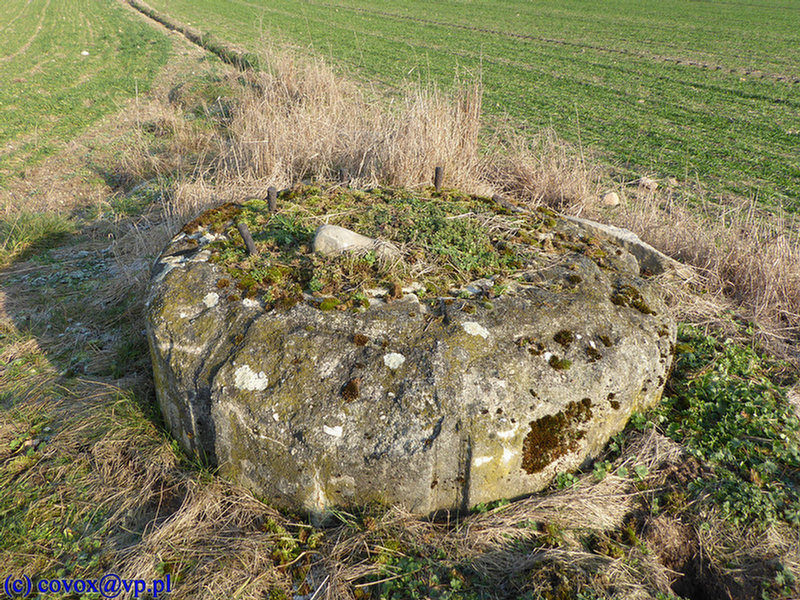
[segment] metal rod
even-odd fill
[[[256,248],[252,237],[246,224],[242,221],[237,223],[237,228],[245,244],[246,250],[248,255],[252,255],[256,254]]]
[[[435,166],[434,183],[434,187],[437,192],[441,190],[443,177],[443,167],[439,166]]]

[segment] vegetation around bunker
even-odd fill
[[[798,598],[798,526],[792,524],[798,474],[789,452],[796,437],[785,395],[792,381],[762,364],[751,334],[740,330],[729,343],[716,327],[730,315],[727,309],[699,319],[711,332],[708,344],[683,333],[679,364],[661,414],[638,416],[588,473],[562,473],[553,491],[524,501],[486,505],[459,522],[439,523],[411,519],[392,510],[340,515],[341,525],[320,531],[271,509],[240,489],[225,484],[179,453],[152,413],[152,378],[141,329],[142,287],[150,261],[167,240],[158,236],[166,217],[143,214],[164,202],[186,217],[186,177],[149,168],[130,178],[150,195],[143,203],[143,191],[117,194],[109,202],[131,205],[124,219],[118,213],[79,213],[57,248],[35,243],[28,228],[7,228],[28,251],[10,267],[20,273],[4,279],[3,318],[0,327],[0,395],[2,402],[0,481],[5,492],[0,509],[1,552],[9,569],[25,570],[33,577],[99,577],[110,571],[146,578],[173,574],[176,598],[218,597],[238,589],[243,597],[291,598],[300,595],[381,598],[436,597],[465,598],[609,598],[625,593],[660,599],[676,597]],[[665,561],[659,554],[668,538],[646,538],[642,526],[656,518],[668,519],[701,536],[684,546],[702,558],[707,570],[693,594],[673,583],[693,579],[691,565]],[[177,112],[176,122],[141,113],[142,128],[133,132],[153,158],[176,152],[169,144],[186,125],[202,125],[209,109]],[[677,466],[658,467],[638,453],[637,443],[650,438],[654,427],[697,455]],[[130,156],[115,154],[117,168],[128,174]],[[623,523],[619,509],[632,510],[636,519]],[[68,261],[87,249],[93,253],[76,264]],[[224,95],[216,89],[208,92],[207,105]],[[116,236],[111,254],[99,254],[110,245],[106,234]],[[730,587],[711,587],[725,576]],[[84,268],[84,262],[95,262],[103,268]],[[767,385],[759,377],[772,372]],[[763,438],[753,444],[743,436]]]

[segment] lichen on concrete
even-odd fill
[[[158,401],[170,430],[186,451],[251,489],[276,506],[320,514],[333,507],[355,508],[371,502],[394,503],[418,513],[468,508],[482,502],[529,493],[547,487],[556,470],[572,469],[601,451],[609,438],[623,427],[631,412],[659,400],[672,355],[676,328],[652,281],[641,278],[631,254],[545,211],[506,214],[484,199],[455,193],[434,199],[428,192],[328,190],[303,186],[280,192],[278,213],[270,214],[260,200],[224,206],[189,223],[166,248],[153,267],[146,317]],[[333,257],[314,256],[310,248],[311,235],[328,213],[357,232],[395,242],[403,252],[402,265],[388,265],[368,253]],[[248,223],[261,258],[246,256],[235,221]]]

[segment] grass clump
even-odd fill
[[[9,217],[0,220],[0,265],[15,259],[24,259],[36,251],[54,247],[62,241],[64,237],[76,230],[73,222],[60,214],[48,212],[43,213],[21,212]]]
[[[538,214],[511,217],[486,198],[452,192],[438,194],[379,188],[363,191],[335,189],[323,190],[314,186],[298,186],[281,193],[278,198],[279,212],[272,214],[263,200],[249,200],[234,212],[228,205],[207,213],[188,226],[187,233],[201,225],[227,235],[227,239],[213,243],[212,260],[224,266],[246,296],[259,296],[274,308],[290,306],[308,294],[319,299],[319,309],[328,310],[344,307],[360,308],[368,304],[364,291],[376,287],[388,288],[390,299],[400,297],[403,284],[418,283],[430,294],[446,294],[453,288],[483,277],[512,277],[533,263],[539,253],[529,242],[532,233],[543,225]],[[374,238],[389,241],[403,249],[402,258],[383,257],[374,251],[351,252],[331,257],[315,254],[312,249],[315,230],[326,221]],[[258,253],[247,257],[233,218],[246,224],[252,233]]]
[[[692,484],[693,492],[710,494],[730,521],[741,526],[762,528],[781,520],[795,527],[800,527],[800,422],[786,398],[786,384],[797,376],[786,376],[787,365],[759,355],[754,349],[729,341],[721,342],[690,327],[683,327],[678,335],[685,351],[678,355],[676,367],[663,403],[657,411],[666,422],[666,435],[685,444],[694,456],[712,466],[714,473]]]
[[[373,557],[374,561],[382,565],[382,569],[370,578],[376,582],[376,589],[369,597],[385,600],[398,600],[410,598],[429,598],[441,600],[478,600],[487,597],[489,585],[478,573],[467,565],[453,564],[442,550],[435,550],[431,556],[431,548],[404,547],[390,540],[387,548]]]

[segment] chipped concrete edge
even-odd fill
[[[641,270],[646,270],[655,275],[659,275],[668,271],[672,272],[684,280],[690,280],[694,278],[695,272],[693,268],[670,257],[643,241],[634,233],[630,230],[578,217],[567,215],[562,215],[564,219],[596,234],[603,235],[613,239],[631,253],[638,260]]]

